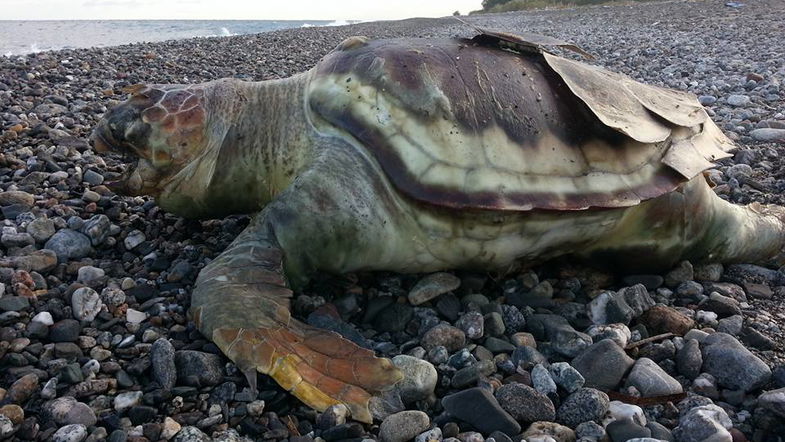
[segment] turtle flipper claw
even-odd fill
[[[285,389],[309,406],[321,411],[332,405],[341,403],[347,406],[356,420],[369,423],[373,421],[368,406],[373,393],[389,388],[401,379],[401,372],[387,359],[375,357],[372,351],[362,348],[332,332],[311,327],[292,319],[288,326],[249,329],[239,328],[220,328],[214,331],[213,339],[229,358],[233,360],[249,379],[254,370],[269,375]]]

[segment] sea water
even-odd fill
[[[0,20],[0,55],[10,56],[59,49],[110,46],[141,42],[149,42],[198,37],[215,37],[257,33],[283,29],[316,26],[333,26],[349,24],[346,20],[329,21],[265,20],[68,20],[14,21]]]

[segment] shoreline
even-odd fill
[[[220,253],[248,223],[248,216],[235,216],[220,220],[190,221],[165,214],[150,197],[120,198],[104,185],[124,168],[117,157],[95,155],[85,138],[112,103],[124,99],[123,87],[138,83],[196,83],[229,76],[254,81],[286,77],[308,69],[344,39],[357,34],[375,38],[472,36],[472,29],[448,17],[360,23],[334,27],[307,27],[228,37],[187,39],[96,48],[62,50],[0,59],[0,212],[3,224],[0,253],[0,339],[1,384],[0,439],[54,441],[73,430],[81,441],[283,440],[304,442],[381,437],[379,425],[364,426],[348,420],[340,408],[317,416],[264,376],[259,376],[260,393],[252,395],[243,377],[185,317],[197,271]],[[414,307],[404,300],[423,275],[361,274],[349,279],[320,274],[292,306],[296,318],[355,330],[382,356],[403,355],[424,377],[416,401],[407,399],[406,409],[422,411],[430,428],[415,428],[422,441],[484,442],[489,435],[475,432],[479,426],[445,416],[440,400],[460,392],[488,398],[479,390],[514,384],[515,394],[495,396],[502,405],[485,410],[489,419],[536,412],[518,420],[524,432],[534,416],[573,434],[611,433],[614,427],[571,425],[609,407],[607,393],[570,384],[545,364],[534,370],[540,356],[554,367],[579,366],[563,342],[537,328],[542,308],[526,304],[527,295],[545,296],[548,311],[566,320],[565,332],[581,341],[588,332],[588,310],[599,288],[620,295],[637,289],[675,318],[687,317],[694,329],[689,336],[702,338],[704,332],[727,332],[744,350],[745,362],[770,371],[765,383],[745,390],[731,387],[722,376],[729,367],[698,366],[699,381],[678,362],[684,348],[699,349],[680,336],[645,342],[646,336],[660,333],[642,312],[607,334],[614,339],[640,343],[626,354],[640,362],[649,357],[662,372],[688,392],[688,399],[667,404],[640,404],[642,414],[671,433],[696,405],[716,404],[738,432],[751,441],[785,434],[784,419],[767,405],[765,391],[785,387],[785,272],[744,265],[715,266],[681,265],[673,271],[651,275],[621,275],[556,263],[501,277],[468,271],[450,272],[461,285],[433,302]],[[785,129],[785,48],[773,29],[785,29],[782,2],[766,0],[735,9],[720,2],[662,2],[474,15],[463,18],[486,28],[549,35],[576,43],[597,57],[595,62],[644,82],[695,93],[719,126],[738,143],[741,150],[710,173],[716,192],[734,203],[785,203],[785,142],[761,141],[757,128]],[[467,340],[461,349],[433,349],[431,327],[439,322]],[[395,415],[405,403],[393,396],[378,413]],[[384,426],[403,432],[412,418]],[[627,396],[636,392],[621,384],[609,390]],[[542,375],[555,382],[553,389],[542,393]],[[576,407],[575,390],[592,399]],[[481,403],[469,399],[467,420]],[[482,321],[485,330],[477,336],[472,321]],[[730,374],[746,380],[754,374],[736,370]],[[603,368],[618,369],[600,355]],[[495,442],[510,442],[508,436],[494,435]],[[638,421],[631,429],[645,433]]]
[[[0,58],[4,57],[9,58],[32,55],[40,53],[75,50],[106,49],[137,44],[167,43],[195,39],[260,35],[275,32],[296,30],[300,28],[317,27],[317,28],[350,26],[362,24],[375,24],[380,25],[391,22],[404,22],[409,20],[438,21],[447,21],[452,20],[452,16],[447,15],[440,17],[414,17],[392,20],[353,20],[343,19],[331,20],[251,20],[239,19],[223,20],[217,19],[201,20],[197,19],[177,20],[142,20],[120,19],[82,20],[0,20],[0,23],[27,23],[94,22],[98,23],[111,22],[128,22],[153,23],[157,22],[210,23],[232,22],[239,23],[245,22],[294,23],[303,23],[303,25],[289,28],[265,30],[260,32],[232,33],[225,35],[216,34],[173,38],[169,39],[148,41],[140,41],[116,44],[36,50],[22,53],[4,54],[0,52]],[[617,7],[635,7],[638,3],[632,1],[625,3],[606,5],[584,5],[557,7],[552,7],[518,11],[483,13],[459,16],[468,21],[485,17],[503,16],[509,14],[546,13],[556,11],[571,11],[612,6]],[[707,0],[646,0],[647,3],[664,3],[694,1],[709,1]],[[323,24],[309,25],[312,22],[328,22]],[[36,44],[31,42],[31,46]]]

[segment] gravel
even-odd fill
[[[361,426],[349,418],[321,419],[265,376],[259,376],[259,392],[250,391],[243,375],[188,320],[186,313],[195,276],[248,224],[247,216],[194,222],[166,214],[148,197],[120,198],[105,185],[124,170],[119,157],[95,155],[85,138],[110,105],[124,98],[122,88],[135,83],[193,83],[224,77],[258,80],[280,78],[308,69],[345,37],[358,34],[373,37],[470,35],[470,29],[451,19],[414,19],[331,28],[306,28],[264,34],[40,53],[0,60],[0,188],[0,362],[2,369],[0,436],[18,440],[153,440],[194,441],[255,439],[296,441],[380,438],[379,426]],[[410,378],[376,402],[375,415],[389,419],[408,408],[425,424],[404,434],[401,426],[388,424],[401,438],[481,440],[495,431],[573,441],[576,432],[601,438],[609,422],[601,419],[609,399],[593,387],[625,398],[649,391],[642,383],[629,380],[632,365],[647,364],[676,391],[676,380],[688,396],[682,402],[641,404],[654,438],[673,430],[682,441],[727,436],[736,431],[758,441],[784,434],[783,411],[785,319],[785,273],[748,265],[702,265],[686,262],[650,275],[613,274],[562,263],[496,276],[466,271],[428,275],[360,274],[347,278],[319,275],[293,305],[294,315],[303,320],[322,304],[337,305],[341,323],[385,357],[394,357]],[[647,83],[694,92],[720,127],[742,148],[710,173],[715,192],[734,203],[785,203],[785,116],[783,46],[776,34],[758,30],[783,28],[782,4],[766,0],[731,9],[720,2],[668,2],[476,16],[469,19],[482,25],[515,32],[536,32],[572,40],[596,55],[596,62]],[[621,419],[607,433],[646,434]],[[537,401],[524,401],[507,390],[526,391]],[[677,335],[643,344],[640,340],[663,333]],[[528,422],[535,418],[564,422]]]

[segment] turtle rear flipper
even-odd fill
[[[283,271],[283,255],[266,214],[270,211],[265,209],[227,249],[201,272],[193,292],[191,314],[200,331],[209,338],[244,372],[252,389],[256,389],[256,371],[270,375],[280,385],[311,407],[321,411],[334,404],[342,403],[347,406],[356,420],[370,423],[372,419],[368,406],[372,394],[384,390],[400,380],[400,372],[386,359],[375,357],[373,351],[362,348],[333,332],[312,327],[290,317],[289,302],[292,294]]]

